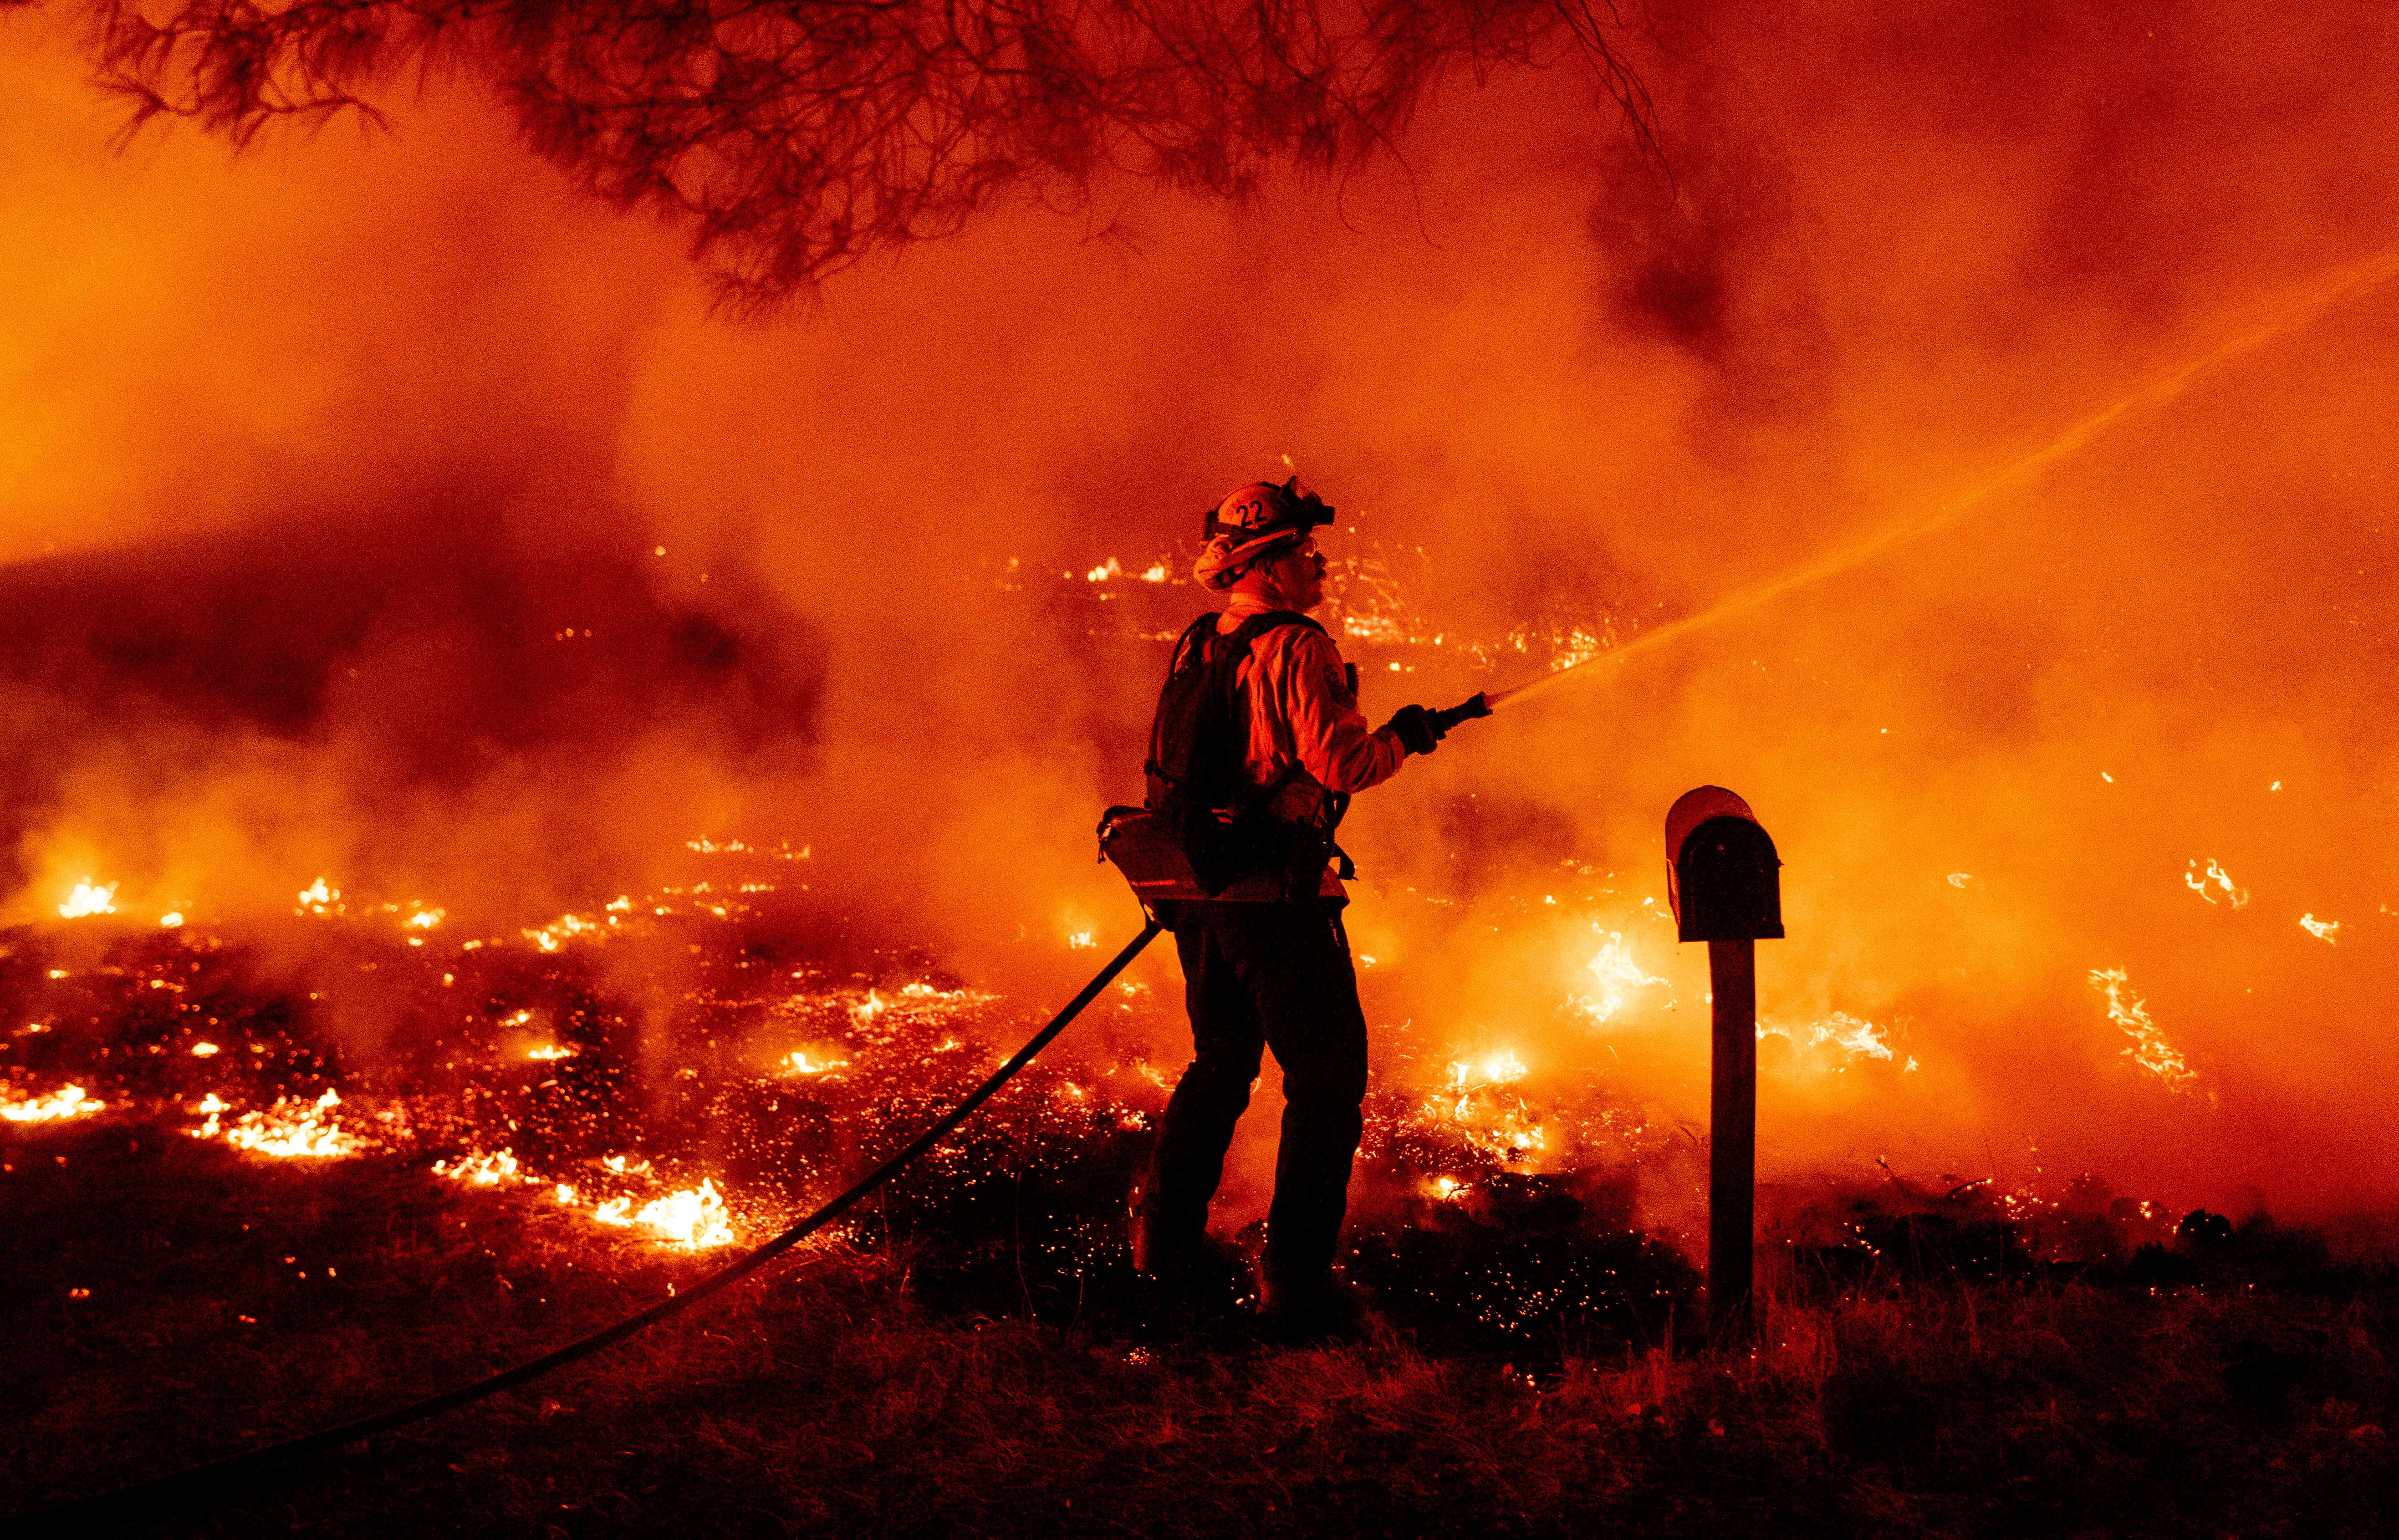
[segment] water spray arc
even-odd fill
[[[1535,679],[1474,697],[1488,709],[1531,697],[1591,669],[1621,663],[1766,605],[1781,597],[1866,565],[1889,552],[1950,528],[2008,491],[2022,485],[2126,420],[2175,399],[2204,376],[2308,326],[2339,305],[2365,297],[2399,274],[2399,245],[2394,245],[2283,298],[2256,325],[2080,420],[2048,443],[2019,457],[1923,517],[1897,521],[1858,541],[1694,615],[1678,618],[1609,650]]]

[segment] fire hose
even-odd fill
[[[23,1516],[20,1522],[58,1530],[108,1517],[126,1518],[172,1498],[187,1496],[301,1456],[359,1441],[472,1404],[579,1360],[700,1303],[765,1265],[848,1210],[940,1142],[1052,1042],[1164,928],[1159,920],[1145,909],[1145,926],[1051,1020],[955,1107],[912,1141],[800,1222],[686,1290],[668,1296],[601,1331],[489,1377],[373,1415]]]

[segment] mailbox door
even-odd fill
[[[1679,939],[1684,941],[1779,939],[1785,936],[1780,910],[1779,858],[1768,833],[1748,817],[1728,814],[1711,817],[1691,830],[1681,843],[1674,869]]]

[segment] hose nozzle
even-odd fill
[[[1491,708],[1484,694],[1480,693],[1455,707],[1428,713],[1437,739],[1464,721],[1491,716]]]

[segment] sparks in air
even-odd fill
[[[2189,862],[2184,879],[2187,885],[2210,905],[2218,903],[2218,890],[2230,908],[2238,910],[2246,904],[2250,896],[2247,890],[2238,887],[2216,860],[2210,858],[2202,873],[2196,858]]]
[[[20,1099],[0,1095],[0,1118],[14,1123],[33,1124],[68,1120],[99,1113],[105,1109],[106,1102],[90,1098],[80,1085],[69,1084],[46,1096]]]
[[[2102,993],[2109,1020],[2135,1041],[2121,1052],[2175,1091],[2184,1090],[2198,1077],[2179,1051],[2168,1043],[2150,1018],[2144,1000],[2130,989],[2127,969],[2092,969],[2089,978],[2094,988]]]
[[[2338,920],[2318,920],[2311,913],[2303,913],[2298,923],[2308,933],[2329,945],[2337,945],[2337,934],[2340,926]]]
[[[298,893],[295,913],[319,916],[344,912],[341,889],[332,886],[327,877],[319,876],[311,885]]]
[[[67,899],[58,906],[58,912],[62,918],[72,919],[115,912],[113,901],[118,884],[96,885],[88,878],[76,885]]]

